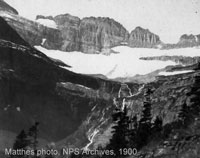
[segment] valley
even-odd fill
[[[120,23],[111,18],[103,17],[88,17],[80,18],[67,13],[54,16],[48,16],[38,15],[34,21],[22,16],[12,7],[3,0],[0,0],[0,157],[4,157],[4,149],[13,147],[17,136],[22,130],[27,131],[34,123],[39,122],[37,141],[37,149],[47,149],[52,148],[59,151],[70,148],[88,151],[98,149],[108,149],[115,133],[119,122],[114,120],[114,114],[126,111],[126,116],[138,126],[130,125],[139,130],[135,133],[140,138],[139,126],[143,120],[147,101],[146,92],[151,91],[150,98],[148,102],[150,119],[143,124],[150,124],[147,139],[135,144],[139,146],[136,158],[197,158],[200,153],[200,113],[199,102],[200,88],[199,84],[200,74],[200,35],[182,35],[178,43],[172,44],[164,43],[160,37],[149,30],[138,26],[130,32]],[[159,130],[153,127],[159,119]],[[96,155],[87,155],[88,158],[99,157]],[[31,145],[26,147],[33,148]],[[125,156],[130,158],[134,156]]]

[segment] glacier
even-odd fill
[[[71,68],[65,67],[67,69],[77,73],[88,74],[100,74],[104,75],[109,78],[112,79],[119,77],[132,77],[136,75],[144,75],[152,72],[156,70],[166,68],[164,67],[172,65],[173,66],[178,64],[176,62],[170,61],[146,60],[140,60],[141,57],[164,56],[188,56],[193,57],[200,56],[200,52],[198,47],[189,48],[185,48],[165,50],[158,49],[138,48],[131,48],[127,46],[119,46],[112,48],[115,52],[121,52],[116,54],[111,54],[108,56],[101,54],[85,54],[81,52],[65,52],[57,50],[48,50],[40,46],[35,46],[35,48],[39,50],[51,58],[58,59],[71,66]]]

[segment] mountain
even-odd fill
[[[158,45],[162,43],[161,42],[159,36],[151,32],[147,29],[144,29],[140,27],[136,27],[130,34],[129,40],[129,44],[127,44],[131,47],[148,48],[157,48]]]
[[[66,51],[79,51],[87,53],[98,53],[105,50],[118,45],[127,40],[128,36],[128,33],[126,29],[120,24],[112,19],[106,18],[98,18],[92,17],[80,19],[77,17],[72,16],[68,14],[63,14],[65,15],[59,15],[50,20],[56,21],[55,22],[58,28],[61,32],[63,40],[63,44],[61,50]],[[37,20],[41,19],[41,16],[37,16]],[[49,19],[49,17],[42,17],[42,19]]]
[[[72,72],[63,68],[69,66],[57,60],[52,59],[47,56],[33,47],[35,45],[39,45],[51,49],[62,49],[66,51],[73,49],[84,50],[88,53],[93,53],[120,44],[124,45],[128,41],[129,36],[120,24],[107,18],[85,18],[81,20],[75,17],[68,15],[63,15],[56,17],[38,17],[37,22],[34,22],[10,13],[0,13],[5,18],[0,18],[0,130],[0,147],[1,151],[6,147],[12,147],[16,135],[23,129],[27,129],[36,121],[40,121],[39,132],[39,141],[42,141],[44,146],[50,142],[54,142],[57,149],[69,147],[75,147],[87,149],[95,149],[106,146],[113,134],[113,121],[111,116],[117,108],[122,109],[126,104],[129,116],[137,116],[139,122],[143,116],[145,96],[145,92],[150,89],[152,90],[151,99],[150,122],[155,122],[156,118],[162,119],[161,127],[162,131],[159,133],[148,132],[150,136],[146,143],[138,152],[138,157],[153,157],[157,158],[162,157],[168,158],[173,157],[181,158],[194,157],[198,157],[200,152],[200,115],[200,101],[199,97],[200,93],[200,68],[199,59],[187,58],[155,57],[157,60],[173,60],[184,63],[191,64],[187,66],[171,66],[165,70],[171,75],[157,75],[151,82],[143,83],[124,83],[113,81],[99,75],[94,75],[90,76]],[[141,28],[136,28],[132,35],[131,39],[138,44],[132,47],[155,47],[160,41],[158,37],[149,31]],[[182,37],[182,41],[190,41],[194,42],[193,37]],[[46,27],[49,23],[52,27]]]
[[[91,149],[96,149],[100,146],[104,148],[112,137],[113,129],[112,130],[113,122],[110,115],[116,107],[122,108],[124,106],[128,106],[128,116],[137,116],[138,120],[142,117],[143,105],[145,98],[145,92],[150,88],[153,92],[151,96],[151,122],[155,121],[158,116],[162,121],[162,132],[153,134],[149,139],[147,144],[143,148],[138,151],[137,157],[164,157],[168,158],[173,157],[197,157],[200,147],[199,131],[200,119],[199,114],[200,110],[198,105],[200,101],[198,97],[200,88],[199,85],[199,77],[200,73],[199,68],[199,63],[189,67],[185,67],[185,69],[193,70],[193,72],[167,76],[159,76],[152,82],[145,84],[136,84],[131,86],[127,84],[122,84],[118,92],[118,95],[114,97],[113,103],[108,104],[105,106],[95,106],[89,114],[85,122],[83,122],[79,129],[69,137],[57,143],[60,148],[62,148],[68,144],[78,147],[81,147],[85,144],[81,144],[79,140],[81,140],[83,135],[87,133],[89,140],[88,144],[84,147]],[[186,117],[190,120],[187,125],[182,125],[182,119],[181,114],[183,110],[184,104],[191,110],[186,112]],[[183,68],[173,68],[169,71],[182,71]],[[85,127],[89,127],[89,131],[85,130]]]
[[[52,60],[42,53],[32,47],[18,35],[16,31],[7,24],[4,19],[0,18],[0,24],[1,28],[0,33],[0,82],[0,122],[1,140],[5,140],[0,145],[2,150],[6,143],[10,148],[12,144],[8,144],[5,142],[14,142],[13,137],[6,137],[8,131],[15,135],[19,133],[22,129],[26,129],[36,121],[40,121],[40,132],[39,137],[47,142],[56,141],[63,139],[75,131],[81,124],[93,107],[93,106],[98,105],[100,100],[105,100],[107,103],[117,91],[120,86],[120,83],[74,73],[62,68],[59,62]],[[5,35],[5,31],[9,31],[9,34]]]
[[[0,0],[0,11],[4,11],[14,14],[18,14],[17,10],[16,10],[5,2],[4,0]]]
[[[181,36],[179,41],[177,45],[184,47],[192,47],[200,45],[200,35],[194,35],[190,34],[190,35],[185,34]]]
[[[158,35],[155,34],[148,30],[141,27],[137,27],[130,33],[119,23],[113,19],[101,17],[88,17],[81,19],[75,16],[68,14],[63,14],[55,16],[56,17],[39,15],[36,17],[36,21],[32,21],[22,17],[18,15],[17,11],[11,7],[6,3],[4,1],[0,1],[1,4],[2,2],[0,16],[2,16],[9,24],[12,27],[18,32],[20,36],[32,46],[41,45],[45,48],[70,52],[73,51],[79,51],[84,53],[93,54],[97,54],[101,53],[106,54],[115,53],[110,49],[116,46],[126,45],[130,47],[145,48],[171,49],[176,48],[180,48],[191,47],[200,45],[199,40],[199,35],[196,36],[192,35],[185,35],[181,36],[180,41],[175,44],[166,44],[161,41]]]
[[[123,26],[112,19],[104,18],[95,18],[91,17],[89,18],[85,18],[81,20],[68,14],[64,15],[60,15],[53,18],[49,19],[45,17],[38,16],[36,22],[31,21],[22,17],[16,15],[10,14],[9,15],[1,14],[9,24],[11,26],[20,34],[20,36],[33,46],[37,45],[41,45],[48,49],[56,49],[64,51],[80,51],[86,53],[99,53],[103,51],[107,51],[111,48],[127,40],[128,36],[128,32],[126,30]],[[55,23],[55,28],[45,26],[45,23],[50,23],[48,22]]]

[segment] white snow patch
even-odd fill
[[[195,38],[196,42],[198,42],[198,37],[196,35]]]
[[[82,88],[84,88],[88,90],[92,89],[90,88],[79,84],[75,84],[78,86]]]
[[[121,42],[121,45],[128,45],[128,43],[126,42]]]
[[[143,75],[165,67],[171,65],[177,65],[177,63],[170,61],[144,60],[140,60],[141,57],[163,56],[189,56],[191,57],[200,56],[199,49],[195,48],[172,49],[170,50],[149,49],[145,48],[132,48],[125,46],[119,46],[112,49],[115,51],[120,52],[120,53],[107,56],[100,54],[86,54],[79,52],[64,52],[56,50],[48,50],[40,46],[34,46],[39,50],[48,56],[52,58],[58,59],[62,61],[68,65],[72,66],[72,68],[65,68],[78,73],[89,74],[103,74],[109,78],[124,77],[129,77],[134,76],[137,74]]]
[[[90,116],[87,121],[87,124],[89,124],[92,117],[93,116]]]
[[[14,16],[13,18],[12,14],[9,13],[4,11],[0,11],[0,16],[5,18],[14,19]]]
[[[9,70],[7,71],[14,72],[14,70],[12,69],[7,69]]]
[[[184,70],[186,71],[181,71],[167,72],[160,72],[159,75],[162,75],[167,76],[180,74],[193,72],[193,70]]]
[[[74,84],[70,82],[61,82],[59,83],[63,85],[67,85],[74,86],[72,85],[77,86],[88,90],[92,89],[91,88],[78,84]]]
[[[42,58],[36,54],[33,54],[33,56],[34,56],[38,58]]]
[[[123,111],[125,107],[126,101],[125,103],[125,99],[124,97],[121,110]]]
[[[43,38],[42,41],[41,45],[45,45],[43,44],[45,43],[47,39]]]
[[[97,105],[95,105],[92,109],[91,111],[94,111]]]
[[[93,143],[94,138],[97,134],[99,131],[100,130],[96,129],[93,131],[94,132],[88,135],[88,139],[90,142],[82,149],[85,150],[87,150],[85,151],[89,150],[89,146]]]
[[[21,108],[20,107],[16,107],[16,109],[19,113],[21,110]]]
[[[156,46],[158,47],[156,48],[161,49],[162,47],[162,45],[160,44]]]
[[[55,21],[47,19],[38,19],[35,21],[45,26],[52,28],[57,29],[57,25],[56,25]]]
[[[4,109],[4,111],[7,111],[9,107],[10,107],[12,106],[8,104]]]

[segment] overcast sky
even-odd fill
[[[18,10],[19,14],[30,19],[35,19],[36,15],[40,14],[45,15],[55,15],[67,13],[77,16],[81,18],[91,16],[99,17],[97,16],[114,18],[115,20],[119,22],[129,31],[133,30],[136,26],[140,26],[146,28],[160,36],[162,41],[170,43],[177,42],[179,38],[182,34],[200,34],[200,0],[4,0],[16,9]]]

